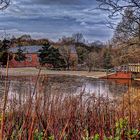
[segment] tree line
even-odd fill
[[[139,63],[140,61],[140,1],[138,0],[95,0],[99,3],[98,8],[103,12],[109,13],[108,14],[108,21],[110,25],[110,28],[112,28],[114,32],[114,34],[111,40],[109,41],[108,46],[110,46],[111,50],[111,54],[109,55],[113,56],[113,60],[112,58],[111,63],[114,66],[125,65],[123,64],[134,63]],[[121,18],[120,19],[119,23],[116,25],[112,24],[112,21],[117,17]]]
[[[45,41],[41,42],[39,40],[38,44],[43,46],[41,50],[40,49],[38,53],[39,61],[41,66],[49,66],[55,68],[61,68],[69,70],[71,67],[75,67],[75,69],[79,68],[79,70],[86,70],[90,71],[94,68],[111,68],[110,59],[111,61],[110,49],[107,49],[103,43],[99,41],[94,42],[89,44],[90,43],[85,43],[85,39],[81,33],[76,33],[78,34],[75,34],[70,37],[63,37],[57,42],[51,42],[46,39]],[[1,65],[5,65],[7,64],[8,56],[9,54],[9,60],[13,59],[12,58],[12,53],[8,52],[9,48],[14,47],[13,44],[13,38],[9,39],[11,40],[4,39],[0,44],[0,61]],[[22,48],[22,44],[23,46],[25,45],[29,46],[31,45],[29,40],[31,40],[33,46],[33,40],[28,36],[27,42],[24,34],[24,41],[19,42],[19,38],[14,38],[14,44],[16,41],[16,46],[19,46],[14,58],[17,61],[21,62],[27,60],[26,55]],[[34,44],[36,45],[37,41],[37,39]],[[46,65],[49,64],[51,65]]]
[[[63,67],[68,69],[72,65],[79,65],[80,69],[84,68],[90,71],[95,68],[104,68],[108,69],[113,67],[122,65],[130,63],[140,63],[140,46],[139,48],[140,42],[140,2],[137,0],[97,0],[99,5],[99,9],[103,11],[107,11],[110,22],[111,27],[114,31],[114,35],[113,35],[112,39],[105,43],[98,42],[88,43],[86,41],[81,33],[76,33],[69,37],[62,37],[59,41],[54,43],[50,42],[49,46],[55,46],[53,47],[47,47],[49,40],[47,39],[34,40],[28,35],[24,35],[18,38],[13,37],[11,40],[12,44],[14,43],[20,46],[29,45],[44,45],[43,50],[44,49],[46,53],[50,58],[48,58],[51,63],[53,63],[54,67]],[[7,47],[3,47],[7,44],[5,39],[1,44],[0,48],[1,52],[0,53],[0,61],[2,61],[2,64],[6,64],[7,53],[6,53]],[[77,56],[78,57],[77,62],[71,60],[70,51],[69,45],[74,45],[76,50]],[[119,23],[115,27],[111,24],[111,20],[118,16],[122,18]],[[22,51],[19,47],[16,60],[18,61],[25,58]],[[48,61],[45,57],[45,53],[40,55],[42,61],[40,65],[45,65],[45,60],[48,64]],[[59,43],[59,49],[55,47]],[[47,54],[52,51],[52,55]],[[61,64],[54,64],[54,62],[59,63]],[[40,53],[44,53],[41,50]]]

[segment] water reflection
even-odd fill
[[[121,97],[129,91],[133,94],[137,95],[140,91],[140,83],[138,82],[126,80],[105,80],[95,79],[67,76],[51,76],[45,77],[47,76],[41,76],[38,81],[36,88],[35,90],[35,86],[37,77],[10,77],[9,80],[9,100],[13,101],[15,98],[15,103],[18,99],[19,104],[26,102],[27,99],[32,97],[33,92],[35,92],[41,94],[42,92],[44,97],[53,94],[67,95],[70,96],[78,94],[83,91],[87,94],[93,93],[97,96],[102,96],[106,97],[107,96],[111,98],[116,98]],[[4,82],[0,81],[0,96],[2,99],[2,96],[4,92]]]

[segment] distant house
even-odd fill
[[[12,59],[9,63],[9,67],[13,68],[24,67],[36,67],[40,65],[38,55],[40,49],[42,49],[42,46],[23,46],[21,47],[19,46],[12,48],[9,49],[9,52],[13,54],[13,58]],[[24,61],[20,61],[20,62],[15,60],[15,55],[18,51],[19,47],[22,50],[26,57],[26,60]]]
[[[32,46],[19,46],[15,47],[9,49],[9,52],[13,54],[13,57],[11,61],[10,59],[9,66],[9,67],[13,68],[26,67],[37,67],[41,64],[39,63],[39,59],[38,55],[40,49],[41,50],[43,46],[39,45],[36,45]],[[72,70],[76,69],[78,60],[78,56],[76,51],[75,46],[71,45],[69,47],[71,52],[70,57],[71,65],[71,69],[74,69]],[[22,50],[26,57],[26,60],[24,61],[20,61],[20,62],[15,60],[16,53],[18,52],[19,47],[20,47],[21,51]],[[60,47],[55,47],[57,48],[61,47],[59,46]]]

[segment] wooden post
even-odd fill
[[[2,112],[1,126],[0,135],[0,140],[3,140],[4,136],[4,132],[5,122],[5,117],[6,109],[8,94],[8,84],[7,86],[8,75],[9,61],[9,53],[8,56],[6,70],[5,84],[5,87],[4,91],[5,89],[4,94],[4,100]]]

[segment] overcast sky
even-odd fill
[[[7,33],[8,34],[18,36],[22,34],[30,34],[32,37],[37,38],[48,38],[53,40],[57,40],[63,36],[70,36],[73,34],[78,32],[83,34],[87,40],[92,41],[98,40],[105,41],[109,40],[114,32],[112,30],[106,27],[106,23],[107,15],[105,12],[101,12],[100,10],[96,10],[97,4],[95,0],[12,0],[11,4],[8,9],[5,10],[0,12],[0,27],[1,37],[4,33],[3,29],[5,29]]]

